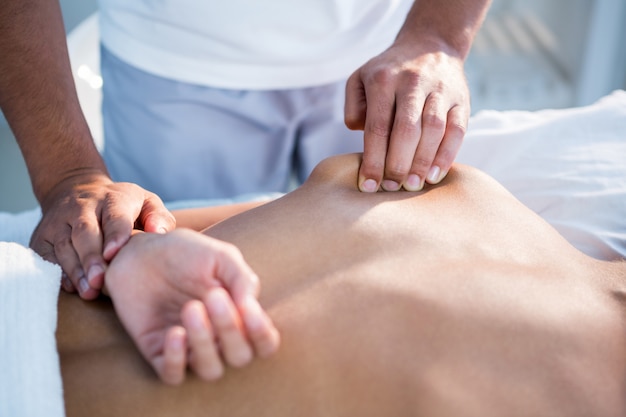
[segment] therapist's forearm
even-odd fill
[[[483,21],[492,0],[416,0],[408,14],[407,18],[398,35],[396,42],[409,42],[431,43],[434,48],[441,48],[463,60],[467,57],[474,38]]]
[[[108,175],[103,162],[95,146],[79,104],[70,67],[64,28],[58,0],[3,0],[0,12],[0,105],[19,144],[27,165],[36,197],[41,203],[56,184],[73,176],[83,174]]]

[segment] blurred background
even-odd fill
[[[626,89],[626,0],[494,0],[488,16],[475,41],[466,66],[467,75],[472,97],[472,113],[487,109],[504,110],[534,110],[546,108],[562,108],[589,104],[616,89]],[[0,115],[0,211],[18,212],[36,207],[37,203],[32,193],[25,165],[12,135],[4,119]],[[60,0],[67,32],[74,34],[70,48],[75,54],[87,54],[92,65],[97,59],[97,51],[84,51],[85,47],[93,45],[93,41],[82,42],[87,27],[78,25],[97,10],[96,0]],[[82,93],[98,87],[97,79],[87,66],[73,65],[77,78],[87,84],[78,86],[80,99]],[[88,121],[97,136],[100,127],[88,117]]]

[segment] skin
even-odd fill
[[[198,231],[203,230],[227,218],[259,206],[267,201],[253,201],[220,206],[215,206],[186,209],[181,209],[174,211],[176,222],[178,228],[186,228]]]
[[[185,248],[185,256],[168,259],[165,263],[155,262],[141,269],[139,283],[129,286],[122,281],[137,280],[127,274],[135,268],[134,259],[123,257],[109,268],[105,290],[114,301],[119,317],[142,354],[164,382],[175,385],[183,382],[187,366],[200,377],[210,381],[220,378],[224,372],[224,366],[242,367],[248,364],[256,357],[264,358],[275,352],[279,344],[279,335],[271,320],[258,304],[259,280],[234,246],[185,229],[180,229],[167,235],[163,240],[155,241],[151,234],[142,234],[133,238],[133,245],[143,246],[157,258],[172,247]],[[163,270],[177,273],[163,275]],[[148,277],[162,277],[167,278],[154,280]]]
[[[386,51],[370,60],[351,75],[346,86],[345,121],[347,128],[364,131],[364,155],[358,182],[361,191],[373,192],[381,188],[387,191],[396,191],[402,188],[413,191],[421,190],[425,183],[436,184],[445,177],[461,146],[470,113],[469,91],[464,73],[464,64],[474,38],[490,5],[488,0],[422,1],[414,3],[395,41]]]
[[[133,184],[113,182],[95,146],[79,105],[70,68],[61,14],[57,0],[3,0],[0,15],[0,105],[15,135],[28,167],[34,192],[42,208],[43,217],[31,240],[31,247],[47,260],[60,264],[64,272],[63,288],[69,291],[77,290],[83,299],[94,299],[102,288],[105,267],[128,240],[135,225],[149,232],[167,232],[175,227],[174,219],[157,196]],[[469,96],[462,68],[463,61],[489,2],[485,0],[417,1],[393,46],[387,51],[357,70],[347,84],[345,122],[351,129],[364,129],[365,156],[359,182],[362,191],[376,191],[384,177],[383,187],[388,190],[422,188],[425,179],[434,184],[444,177],[461,143],[469,112]]]
[[[624,285],[626,265],[595,260],[576,250],[553,229],[489,177],[470,167],[454,166],[444,180],[419,192],[363,194],[356,188],[360,155],[345,155],[325,160],[302,187],[282,198],[226,220],[204,231],[208,236],[233,243],[259,275],[263,288],[259,301],[281,334],[281,348],[268,359],[254,361],[244,368],[228,367],[222,378],[212,384],[191,373],[177,389],[162,384],[143,356],[128,315],[154,300],[150,292],[123,299],[117,295],[166,282],[183,288],[190,277],[179,273],[182,264],[191,269],[204,257],[196,251],[200,234],[181,230],[167,235],[145,234],[126,245],[106,272],[113,303],[103,299],[89,304],[63,293],[59,301],[58,347],[61,359],[67,415],[176,415],[281,416],[297,415],[560,416],[620,416],[626,414],[626,355]],[[185,324],[182,316],[161,314],[162,330]],[[170,296],[169,302],[181,312],[186,302]]]

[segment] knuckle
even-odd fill
[[[101,220],[102,224],[107,226],[114,225],[118,223],[123,222],[125,221],[125,217],[120,213],[113,212],[109,210],[107,210],[102,213]]]
[[[91,231],[93,227],[91,221],[87,220],[87,218],[81,216],[76,219],[72,224],[72,232],[81,233],[83,233]]]
[[[434,112],[425,112],[422,117],[424,127],[427,127],[431,129],[439,130],[443,131],[446,126],[445,124],[446,122],[443,117],[438,114]]]
[[[55,239],[53,244],[56,252],[61,252],[69,250],[73,250],[73,243],[70,236],[66,234],[61,234],[63,235],[57,235]]]
[[[387,178],[397,179],[402,178],[405,176],[408,171],[408,167],[406,167],[403,165],[396,165],[392,166],[388,166],[385,170],[385,173]]]
[[[371,136],[377,139],[382,139],[387,140],[390,132],[389,124],[379,123],[372,123],[367,126],[367,133]]]
[[[396,74],[392,68],[385,66],[378,66],[370,72],[367,77],[370,81],[376,84],[385,85],[390,84],[394,78]]]
[[[413,71],[404,71],[402,74],[402,81],[405,86],[410,90],[414,90],[418,89],[423,82],[423,77],[419,72]]]
[[[413,161],[413,166],[412,164],[413,169],[416,173],[421,174],[425,173],[430,167],[432,162],[432,160],[424,158],[418,157],[416,157]]]
[[[461,137],[464,137],[466,133],[467,129],[466,125],[456,122],[451,122],[446,127],[448,132],[453,135]]]
[[[384,171],[385,165],[384,167],[384,162],[374,161],[368,161],[366,164],[365,161],[361,167],[361,175],[367,178],[377,179]]]
[[[459,147],[456,147],[452,149],[446,148],[441,148],[438,152],[436,158],[436,164],[443,170],[447,170],[455,159]]]
[[[393,141],[396,142],[405,143],[415,141],[417,138],[419,130],[416,123],[414,123],[410,120],[405,120],[405,121],[395,124],[393,129],[394,131],[394,136]]]

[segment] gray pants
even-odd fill
[[[152,75],[126,64],[102,47],[101,59],[103,80],[104,159],[114,180],[132,182],[158,194],[165,201],[213,198],[226,198],[249,193],[287,191],[293,174],[298,181],[303,181],[320,160],[334,154],[363,151],[362,132],[348,131],[343,122],[344,82],[317,87],[288,90],[262,91],[238,91],[187,84]]]

